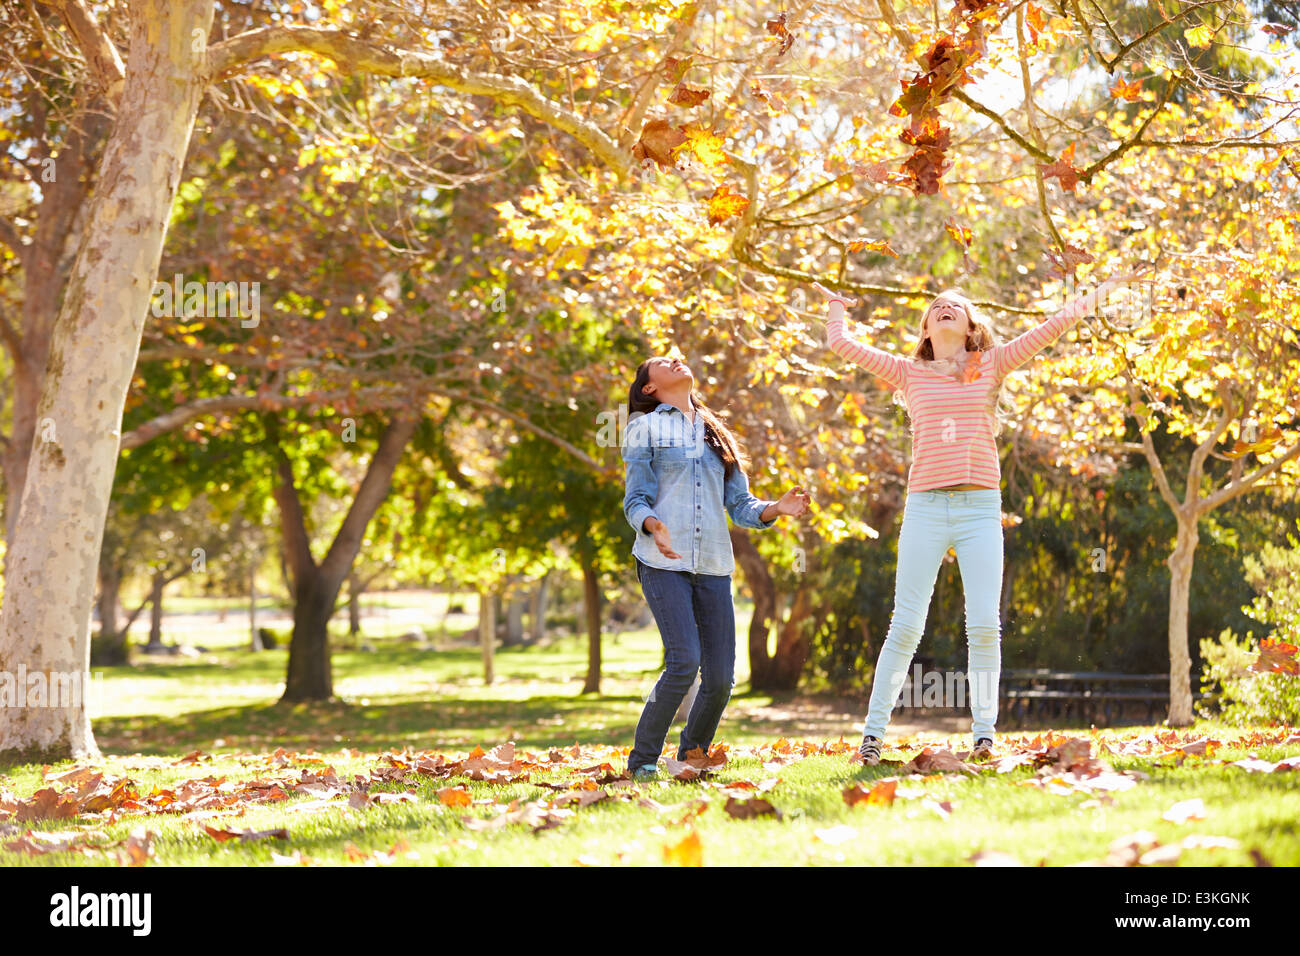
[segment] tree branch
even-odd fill
[[[1262,466],[1240,480],[1232,482],[1200,501],[1198,508],[1199,513],[1205,513],[1250,490],[1257,482],[1278,470],[1288,462],[1300,457],[1300,440],[1285,453],[1267,465]]]
[[[123,62],[116,48],[96,20],[93,13],[83,0],[43,0],[55,9],[75,38],[93,77],[113,105],[118,106],[125,79]]]
[[[208,77],[213,82],[235,74],[252,61],[279,53],[308,52],[330,59],[348,72],[431,80],[459,92],[486,96],[504,105],[515,106],[547,124],[572,135],[620,177],[629,170],[630,158],[609,135],[574,111],[546,97],[537,88],[515,76],[472,72],[421,51],[395,50],[340,31],[295,25],[259,28],[213,44],[208,49]]]
[[[459,392],[439,389],[437,395],[463,402],[495,413],[509,420],[562,449],[582,463],[598,472],[604,471],[604,465],[568,441],[542,428],[520,415],[489,401],[473,397]]]
[[[419,423],[418,416],[392,419],[383,432],[375,452],[370,460],[364,477],[344,520],[319,567],[320,572],[329,582],[342,581],[352,566],[370,520],[389,493],[393,473]]]

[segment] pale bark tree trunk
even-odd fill
[[[494,681],[494,658],[495,636],[494,604],[491,593],[481,589],[478,593],[479,605],[479,632],[484,670],[484,684],[491,685]]]
[[[8,343],[12,364],[12,405],[10,439],[0,456],[7,491],[4,503],[6,538],[11,547],[15,540],[18,514],[37,425],[37,413],[47,364],[52,330],[59,312],[60,298],[76,253],[88,205],[86,201],[95,180],[97,164],[110,123],[102,102],[92,102],[89,110],[82,112],[69,130],[67,145],[53,161],[54,181],[42,181],[39,213],[31,244],[17,251],[23,266],[23,298],[18,339]],[[44,114],[44,103],[32,103],[32,108]]]
[[[89,661],[89,611],[93,598],[97,559],[117,460],[121,420],[169,218],[202,89],[198,76],[204,53],[194,36],[207,37],[213,13],[213,0],[136,0],[131,6],[129,65],[116,124],[106,149],[83,240],[73,266],[53,334],[37,417],[37,440],[32,449],[7,564],[7,588],[0,624],[0,670],[15,671],[19,663],[47,674],[86,674]],[[13,708],[0,727],[0,757],[31,762],[98,756],[83,700],[69,707]],[[48,420],[55,433],[43,442],[39,423]]]
[[[1190,591],[1195,549],[1199,539],[1196,514],[1179,512],[1175,547],[1166,562],[1171,572],[1169,615],[1170,685],[1169,725],[1176,727],[1186,727],[1193,723],[1188,624]]]

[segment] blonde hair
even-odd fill
[[[931,300],[922,313],[918,329],[918,340],[909,357],[914,365],[951,376],[960,382],[964,370],[963,366],[952,360],[935,360],[931,339],[925,329],[928,318],[936,303],[945,298],[961,306],[970,324],[970,330],[966,336],[965,347],[968,352],[983,352],[992,350],[1000,342],[991,321],[978,310],[972,300],[955,287],[942,291]],[[1004,403],[1003,383],[1000,379],[992,393],[987,409],[994,418],[993,435],[999,434],[1009,412]],[[894,393],[894,402],[907,410],[906,400],[901,390]]]

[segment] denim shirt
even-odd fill
[[[636,533],[633,555],[644,563],[656,568],[712,575],[731,575],[734,570],[734,558],[723,510],[736,526],[758,530],[773,527],[777,518],[765,522],[760,517],[770,502],[751,496],[744,470],[736,466],[730,478],[724,478],[724,465],[718,453],[706,443],[704,420],[697,410],[694,425],[672,404],[661,403],[654,411],[631,419],[625,428],[622,455],[626,465],[625,515]],[[652,515],[666,524],[672,549],[682,556],[675,561],[663,555],[643,525]]]

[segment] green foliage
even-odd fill
[[[1258,723],[1292,725],[1300,723],[1300,677],[1283,673],[1251,671],[1250,666],[1258,656],[1259,646],[1250,630],[1243,639],[1226,628],[1219,635],[1217,641],[1207,638],[1199,642],[1204,665],[1202,676],[1202,690],[1208,695],[1197,704],[1199,712],[1207,716],[1213,714],[1228,724],[1243,726]]]
[[[1292,725],[1300,723],[1300,675],[1250,669],[1258,658],[1260,647],[1251,630],[1244,638],[1226,628],[1215,641],[1201,640],[1201,652],[1205,661],[1202,690],[1212,695],[1202,712],[1209,713],[1216,706],[1226,722],[1240,725],[1262,721]],[[1258,556],[1247,554],[1243,560],[1247,580],[1258,593],[1253,603],[1243,610],[1253,619],[1272,628],[1271,639],[1293,645],[1300,643],[1300,549],[1294,536],[1288,535],[1289,549],[1266,542]]]

